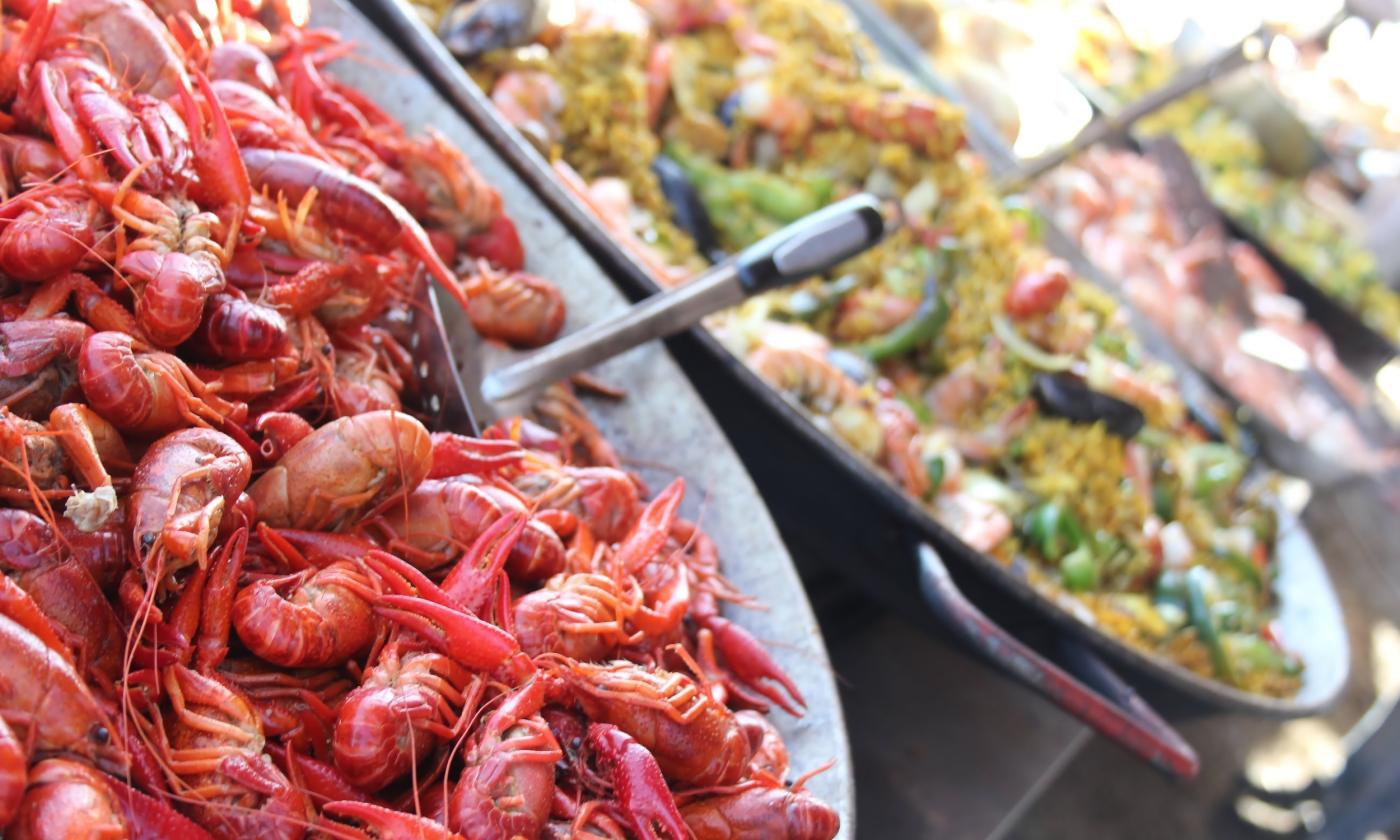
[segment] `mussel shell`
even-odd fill
[[[859,385],[875,380],[876,372],[874,365],[867,359],[854,353],[838,348],[834,348],[827,352],[827,360],[835,367]]]
[[[458,58],[469,59],[493,50],[522,45],[530,42],[538,32],[542,0],[469,0],[455,5],[439,21],[438,33],[445,46]]]
[[[1130,403],[1092,389],[1079,378],[1070,374],[1038,374],[1034,379],[1033,396],[1040,409],[1047,414],[1079,423],[1091,423],[1102,421],[1109,432],[1121,438],[1130,439],[1145,426],[1145,417],[1142,411]]]
[[[651,168],[658,179],[661,190],[671,209],[672,221],[692,238],[700,252],[714,263],[724,258],[714,226],[698,192],[679,163],[666,155],[660,154],[653,160]]]
[[[732,127],[739,108],[740,98],[740,94],[736,91],[727,96],[719,105],[716,110],[716,116],[727,129]]]

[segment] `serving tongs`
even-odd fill
[[[652,296],[612,317],[584,327],[519,360],[485,373],[486,346],[456,306],[444,311],[426,288],[420,292],[410,322],[402,331],[416,360],[422,408],[435,429],[479,429],[479,423],[528,406],[528,396],[539,388],[564,379],[648,341],[672,335],[698,323],[706,315],[735,305],[752,295],[779,288],[824,271],[876,245],[899,224],[893,208],[866,194],[858,194],[834,203],[783,228],[719,264],[683,286]],[[459,338],[459,352],[453,352],[447,337]],[[520,406],[514,398],[527,398]]]
[[[1229,262],[1226,253],[1227,236],[1224,221],[1207,195],[1185,150],[1172,138],[1163,136],[1146,141],[1145,151],[1161,172],[1169,204],[1184,241],[1195,242],[1209,251],[1197,266],[1203,295],[1208,304],[1223,308],[1236,320],[1249,329],[1255,322],[1253,309],[1242,282]],[[1294,356],[1307,356],[1303,350],[1289,342]]]

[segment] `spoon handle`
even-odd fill
[[[649,297],[615,317],[594,324],[565,337],[515,363],[488,374],[482,381],[482,393],[488,401],[499,401],[564,378],[651,340],[675,334],[699,322],[704,316],[739,303],[751,295],[785,286],[827,269],[875,245],[897,225],[872,195],[858,194],[831,205],[777,231],[681,287]]]

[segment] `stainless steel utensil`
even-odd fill
[[[877,198],[861,193],[831,205],[776,232],[682,286],[648,298],[620,315],[594,324],[558,340],[520,361],[487,374],[479,385],[486,401],[499,401],[564,378],[654,338],[672,335],[698,323],[704,316],[739,303],[751,295],[784,286],[826,270],[878,243],[898,223],[885,215]]]
[[[1198,271],[1205,300],[1213,306],[1224,306],[1234,319],[1247,327],[1255,322],[1252,306],[1241,281],[1228,261],[1225,249],[1227,238],[1223,219],[1207,195],[1187,154],[1174,139],[1163,135],[1146,142],[1146,152],[1162,172],[1167,195],[1184,240],[1191,241],[1208,240],[1211,244],[1211,257],[1198,264]]]
[[[1265,29],[1260,29],[1202,64],[1190,67],[1177,74],[1172,80],[1112,113],[1097,117],[1074,138],[1062,146],[1017,166],[999,180],[999,188],[1004,192],[1018,191],[1035,179],[1094,145],[1125,133],[1134,123],[1173,102],[1252,63],[1265,55],[1274,36]]]

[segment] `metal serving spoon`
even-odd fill
[[[680,287],[649,297],[615,316],[587,326],[511,364],[485,373],[485,345],[456,306],[444,311],[424,287],[405,335],[411,349],[419,359],[465,360],[464,365],[421,362],[417,371],[425,412],[441,429],[470,428],[529,405],[507,403],[654,339],[672,335],[697,324],[704,316],[739,303],[749,296],[785,286],[828,269],[874,246],[899,225],[893,209],[867,194],[859,194],[840,201],[788,225]],[[466,342],[462,352],[454,353],[447,341],[448,334]]]

